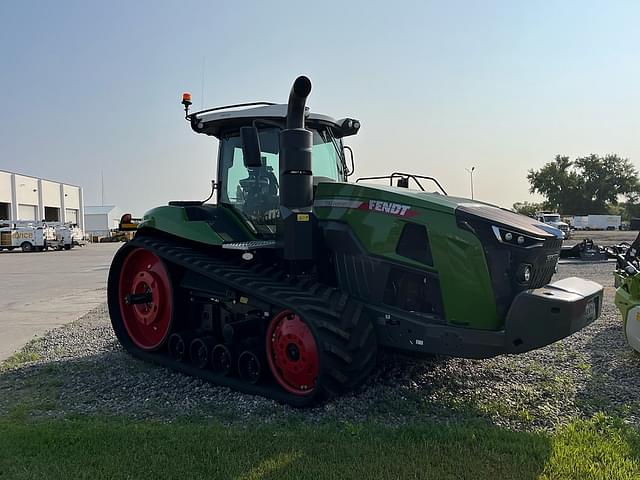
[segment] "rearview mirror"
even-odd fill
[[[263,166],[258,131],[257,127],[241,127],[240,132],[242,145],[244,166],[248,168],[255,168]]]

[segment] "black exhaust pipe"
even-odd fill
[[[311,81],[305,76],[300,76],[294,82],[289,97],[286,122],[286,129],[280,133],[280,207],[282,223],[280,230],[280,234],[283,246],[283,256],[287,261],[308,260],[313,258],[313,232],[315,223],[312,209],[313,205],[313,184],[312,159],[313,135],[311,131],[305,129],[305,108],[306,100],[311,91]]]
[[[299,76],[294,82],[289,96],[286,123],[286,128],[289,129],[304,128],[305,126],[304,116],[306,103],[306,100],[311,91],[312,85],[310,79],[305,76]]]

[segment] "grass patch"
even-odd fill
[[[45,420],[33,421],[7,416],[0,418],[0,478],[15,479],[64,478],[144,478],[289,479],[410,478],[439,479],[518,478],[632,479],[640,477],[640,433],[618,421],[599,415],[588,421],[578,421],[552,434],[507,431],[481,423],[454,426],[423,424],[396,429],[367,424],[324,423],[317,425],[300,423],[225,427],[220,424],[136,422],[90,417],[62,420]]]
[[[17,352],[12,355],[0,364],[0,371],[4,371],[12,369],[29,362],[33,362],[39,360],[40,356],[37,352],[25,349]]]
[[[12,372],[4,373],[0,378],[0,410],[20,418],[52,411],[58,409],[58,399],[63,381],[54,365],[46,365],[39,367],[41,374],[17,379]]]

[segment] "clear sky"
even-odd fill
[[[286,101],[291,82],[299,73],[308,75],[315,85],[309,103],[313,110],[337,117],[350,116],[361,119],[361,133],[347,142],[355,149],[357,175],[381,174],[399,170],[436,176],[450,193],[469,196],[469,177],[464,167],[476,166],[475,197],[508,207],[515,201],[531,200],[525,173],[562,154],[617,153],[640,165],[640,2],[543,1],[289,2],[211,1],[0,1],[0,91],[4,100],[0,117],[0,168],[83,185],[86,205],[100,203],[100,171],[104,171],[105,201],[138,214],[168,200],[206,198],[215,168],[216,140],[194,134],[183,119],[180,92],[192,91],[196,107],[257,100]]]

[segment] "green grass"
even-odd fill
[[[6,416],[0,419],[0,479],[72,478],[255,479],[374,479],[378,478],[443,479],[535,479],[631,479],[640,477],[640,433],[618,421],[599,415],[588,421],[578,421],[551,434],[507,431],[481,423],[453,426],[422,424],[396,429],[368,424],[305,424],[301,422],[270,426],[260,425],[225,427],[220,424],[135,422],[104,418],[87,417],[63,420],[31,420]]]
[[[37,352],[25,349],[24,349],[13,354],[7,359],[0,363],[0,371],[5,371],[10,369],[15,368],[25,363],[36,361],[40,358],[39,354]]]

